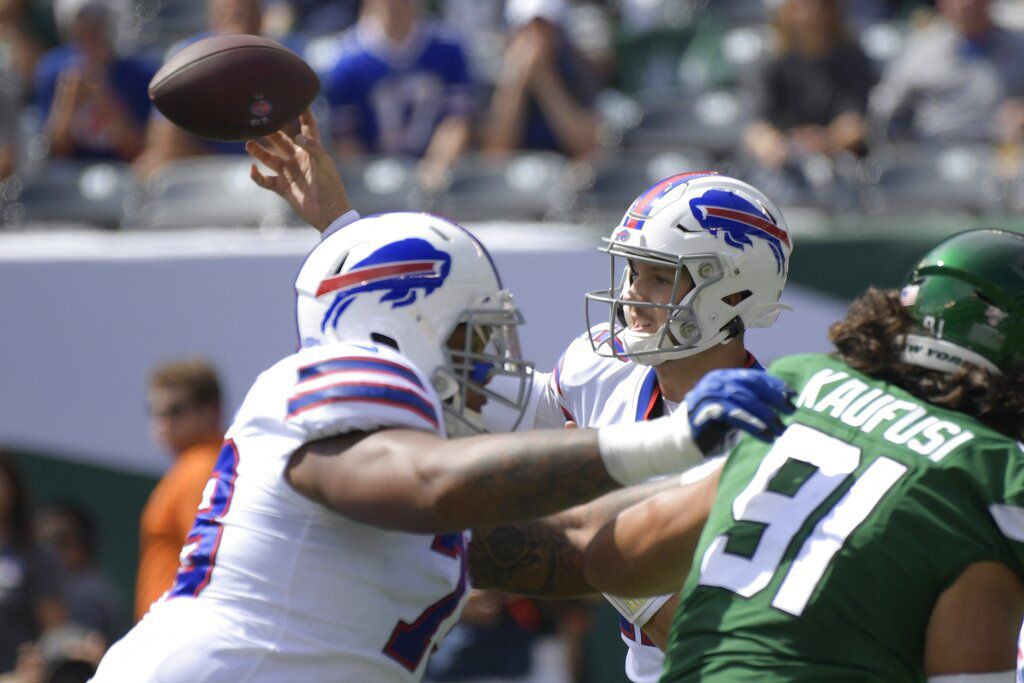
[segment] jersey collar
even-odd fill
[[[654,368],[650,367],[641,384],[636,405],[635,421],[645,421],[664,413],[661,403],[661,391]],[[746,356],[743,367],[747,369],[765,370],[765,369],[749,350],[745,350]]]

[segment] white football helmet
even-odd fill
[[[516,327],[523,321],[483,245],[465,229],[441,217],[420,213],[388,213],[363,218],[328,236],[310,253],[297,276],[297,324],[302,347],[340,341],[377,343],[396,348],[430,379],[444,406],[447,432],[452,436],[483,432],[480,414],[470,408],[470,394],[478,393],[518,411],[520,418],[528,400],[533,368],[520,357]],[[513,401],[486,388],[485,384],[493,375],[509,375],[519,381]],[[449,349],[449,340],[461,325],[465,325],[461,348]]]
[[[607,241],[606,251],[611,257],[611,288],[586,294],[586,316],[592,344],[598,355],[632,359],[643,365],[657,365],[666,361],[690,356],[732,339],[749,327],[768,327],[774,323],[780,310],[790,308],[778,302],[788,274],[791,238],[781,213],[765,195],[747,183],[709,171],[674,175],[652,186],[635,200]],[[629,262],[635,260],[676,269],[672,300],[680,302],[664,304],[623,300],[631,285]],[[624,306],[668,309],[668,321],[655,332],[631,331],[624,311]],[[591,320],[591,305],[601,304],[610,306],[609,327],[595,327]],[[616,259],[627,260],[622,269]],[[694,287],[686,293],[691,279]]]

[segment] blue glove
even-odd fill
[[[743,369],[713,370],[704,376],[685,397],[692,437],[703,453],[713,455],[726,449],[737,430],[742,430],[765,442],[771,442],[786,429],[777,413],[791,414],[796,410],[792,400],[795,394],[783,381],[761,370]]]

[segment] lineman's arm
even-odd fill
[[[722,447],[732,430],[740,429],[768,441],[785,430],[775,411],[792,412],[791,390],[780,380],[757,370],[717,370],[706,374],[686,396],[685,408],[652,421],[603,427],[599,430],[559,430],[473,437],[448,441],[432,433],[405,429],[390,429],[328,437],[305,444],[292,455],[285,476],[300,493],[358,522],[416,533],[435,533],[512,523],[540,517],[583,503],[621,486],[627,486],[691,468]]]
[[[515,594],[553,597],[568,597],[598,593],[583,577],[583,558],[587,546],[601,528],[619,512],[657,493],[677,485],[676,477],[615,491],[591,502],[542,519],[524,523],[483,528],[477,524],[469,551],[469,570],[474,587],[496,589]]]
[[[427,432],[402,429],[388,429],[370,433],[354,433],[309,442],[293,454],[287,470],[288,481],[302,494],[357,522],[414,533],[439,533],[519,521],[556,512],[601,495],[621,485],[609,475],[599,450],[596,430],[557,430],[514,434],[481,436],[448,441]]]
[[[942,593],[933,608],[926,633],[924,657],[925,672],[930,682],[989,683],[996,681],[1012,682],[1018,633],[1024,613],[1024,585],[1018,575],[1004,564],[989,561],[975,563],[967,567],[954,583]]]
[[[712,474],[692,484],[674,487],[639,503],[621,513],[604,525],[588,546],[583,559],[583,576],[588,583],[599,590],[617,595],[642,597],[677,591],[686,579],[703,527],[714,501],[720,470]]]

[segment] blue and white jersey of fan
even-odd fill
[[[306,442],[347,432],[409,427],[445,436],[440,403],[428,380],[404,357],[390,348],[370,344],[334,343],[300,350],[259,375],[230,428],[185,547],[175,585],[105,658],[95,679],[96,683],[124,682],[197,683],[232,680],[254,683],[294,680],[407,682],[421,679],[430,652],[458,618],[467,595],[466,534],[421,535],[388,531],[363,525],[339,515],[297,493],[284,478],[290,456]]]
[[[358,24],[340,38],[328,66],[320,74],[325,97],[331,109],[331,137],[356,138],[366,152],[418,156],[425,152],[439,123],[449,116],[470,117],[473,109],[473,92],[464,49],[456,33],[439,24],[423,21],[403,45],[397,48],[364,24]]]

